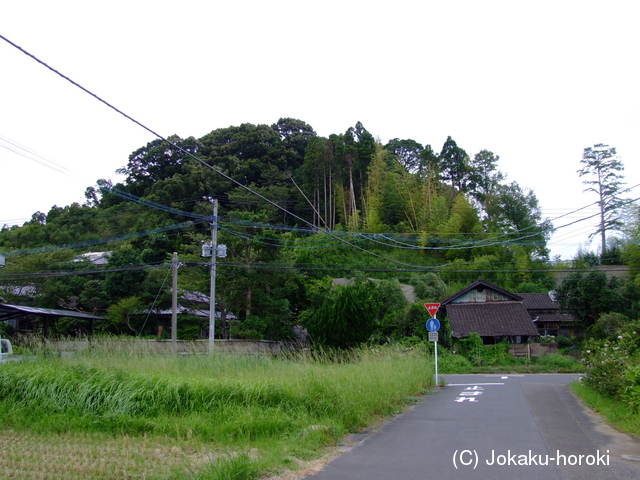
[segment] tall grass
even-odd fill
[[[475,358],[470,359],[466,356],[461,354],[455,355],[445,351],[439,356],[439,369],[441,373],[447,374],[485,373],[498,372],[539,373],[584,373],[584,365],[575,358],[558,354],[550,354],[533,358],[505,356],[491,357],[492,353],[488,348],[490,360],[479,365]]]
[[[363,349],[343,354],[332,352],[274,357],[209,355],[166,356],[123,350],[96,349],[71,356],[38,356],[33,361],[6,363],[0,367],[0,422],[6,428],[44,433],[82,432],[132,436],[151,435],[215,443],[222,451],[239,452],[255,447],[283,460],[291,456],[304,456],[310,451],[332,442],[340,435],[367,425],[377,417],[392,413],[409,398],[431,386],[433,372],[429,355],[423,350],[405,351],[389,348]],[[246,463],[244,456],[239,459],[220,463],[220,468]]]
[[[588,386],[582,383],[577,382],[571,385],[574,393],[587,405],[595,410],[616,428],[632,435],[637,438],[640,436],[640,413],[636,412],[627,404],[621,400],[607,396]]]

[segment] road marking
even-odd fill
[[[477,402],[477,399],[474,397],[481,396],[484,392],[484,387],[474,384],[473,386],[467,386],[467,388],[459,394],[459,395],[454,401],[458,403],[461,403],[465,401],[473,402]]]
[[[476,397],[483,395],[484,391],[484,387],[480,385],[504,385],[504,383],[474,383],[472,384],[452,384],[447,386],[467,386],[464,390],[458,394],[458,396],[453,400],[458,403],[462,403],[466,401],[477,403],[478,401]]]
[[[468,386],[487,385],[504,385],[505,383],[503,382],[501,383],[470,383],[450,384],[445,385],[449,387],[454,386]]]

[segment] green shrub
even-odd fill
[[[473,365],[482,365],[484,362],[484,344],[478,333],[474,332],[467,338],[460,339],[460,353],[466,357]]]
[[[505,342],[485,346],[481,338],[478,333],[474,332],[467,338],[459,340],[460,353],[466,357],[474,366],[505,366],[512,365],[519,362],[509,352],[510,345]]]
[[[545,370],[561,372],[574,372],[583,370],[583,365],[577,359],[559,354],[550,354],[539,357],[534,357],[535,364],[545,367]]]
[[[623,392],[621,394],[621,398],[625,403],[631,407],[634,412],[640,412],[640,366],[628,366],[626,372],[627,383],[624,388]]]
[[[0,338],[4,338],[11,337],[14,335],[15,331],[13,327],[7,323],[5,322],[0,321]]]
[[[640,405],[637,399],[640,394],[640,371],[637,366],[640,360],[640,322],[634,322],[626,325],[624,332],[615,339],[603,340],[589,339],[583,346],[583,361],[586,366],[586,384],[601,393],[624,401],[636,410]]]
[[[518,363],[517,359],[510,354],[509,351],[510,345],[504,341],[493,345],[486,346],[482,355],[485,364],[491,366],[503,366],[512,365]]]
[[[252,460],[250,456],[243,452],[238,455],[229,455],[218,459],[203,469],[203,471],[198,475],[197,480],[253,480],[261,477],[260,469],[256,461]]]
[[[177,317],[177,338],[181,340],[195,340],[199,338],[201,330],[208,325],[208,318],[205,318],[189,314],[179,314]]]
[[[462,374],[469,373],[472,368],[472,364],[465,356],[458,354],[452,354],[443,349],[442,354],[439,348],[439,373],[446,374]]]
[[[343,348],[356,346],[368,340],[373,335],[379,307],[379,300],[376,294],[376,285],[370,281],[357,281],[345,286],[336,285],[327,295],[322,304],[305,323],[307,330],[312,341],[325,346]]]

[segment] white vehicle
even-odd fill
[[[5,357],[8,355],[12,355],[13,353],[11,344],[9,340],[7,339],[1,339],[0,337],[0,363],[6,362],[5,361]]]

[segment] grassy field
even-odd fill
[[[353,432],[397,411],[431,387],[433,371],[430,354],[419,348],[408,350],[391,347],[368,349],[342,354],[296,355],[271,357],[184,355],[180,356],[140,355],[133,344],[118,351],[99,348],[89,353],[70,356],[37,356],[31,360],[0,365],[0,478],[5,479],[249,479],[297,468],[304,462],[317,457],[346,433]]]

